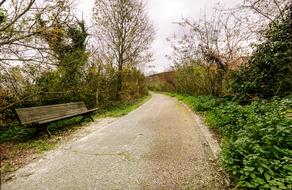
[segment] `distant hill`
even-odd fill
[[[175,77],[175,71],[166,71],[168,72],[157,73],[146,77],[148,85],[148,87],[150,90],[163,91],[170,91],[175,90],[175,81],[174,83]]]

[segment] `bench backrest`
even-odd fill
[[[64,117],[70,115],[86,112],[87,110],[86,106],[85,106],[84,102],[75,102],[73,103],[60,104],[54,105],[40,106],[36,107],[24,108],[16,109],[17,114],[20,121],[22,125],[30,124],[35,123],[42,121],[51,119]]]

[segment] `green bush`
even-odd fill
[[[243,106],[238,103],[212,97],[204,97],[176,96],[181,100],[191,106],[194,110],[202,112],[206,115],[207,123],[212,127],[217,129],[222,137],[222,151],[221,158],[223,166],[233,175],[239,187],[251,189],[292,189],[292,184],[292,120],[287,114],[292,107],[292,98],[279,99],[275,99],[268,101],[261,100],[255,101],[248,105]]]
[[[248,65],[235,73],[233,85],[233,89],[240,100],[250,100],[255,97],[259,97],[268,99],[278,95],[283,97],[292,93],[292,29],[291,8],[288,7],[283,10],[283,16],[270,23],[263,36],[263,41],[257,46],[248,61]]]
[[[223,99],[216,98],[212,96],[187,96],[177,95],[176,97],[180,100],[184,101],[185,102],[189,105],[191,105],[192,109],[196,110],[197,111],[206,111],[211,109],[214,107],[218,106]]]
[[[190,63],[187,63],[174,66],[176,71],[175,80],[175,91],[179,93],[187,94],[195,96],[206,95],[223,95],[228,94],[229,90],[229,81],[230,76],[229,71],[219,74],[219,71],[211,67],[206,66],[202,66],[202,64],[198,62],[194,62]],[[224,79],[220,79],[219,75],[224,75]]]
[[[291,107],[292,100],[283,99],[285,100],[274,100],[270,102],[254,102],[250,105],[244,106],[237,105],[229,106],[223,106],[219,109],[215,109],[210,112],[215,112],[218,116],[222,114],[229,114],[224,124],[213,122],[213,126],[218,128],[220,132],[225,138],[223,142],[222,161],[226,169],[233,174],[240,187],[244,187],[252,189],[291,189],[292,179],[292,131],[292,120],[285,117],[284,111]],[[207,117],[208,122],[213,119]]]

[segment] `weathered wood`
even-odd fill
[[[36,107],[24,108],[16,109],[17,114],[22,125],[25,125],[34,123],[38,123],[42,121],[49,120],[47,121],[53,120],[57,118],[61,118],[61,119],[71,115],[73,116],[77,114],[83,113],[88,111],[88,110],[83,102],[77,102],[73,103],[61,104],[54,105],[40,106]]]
[[[90,114],[98,109],[94,109],[88,110],[85,105],[84,102],[75,102],[73,103],[62,104],[52,105],[42,106],[26,108],[22,108],[16,109],[16,112],[18,116],[19,120],[22,125],[29,125],[36,128],[36,132],[37,134],[39,131],[38,127],[41,130],[45,130],[49,137],[51,135],[48,129],[48,125],[49,123],[61,120],[70,118],[81,115],[84,117],[90,117],[93,122],[93,119]]]

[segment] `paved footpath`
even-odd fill
[[[71,190],[76,189],[103,190],[137,190],[142,189],[157,190],[183,189],[208,190],[227,190],[226,181],[214,159],[214,149],[216,151],[216,146],[204,128],[198,121],[197,117],[183,105],[175,99],[164,95],[157,94],[153,94],[152,98],[147,102],[136,110],[108,125],[106,125],[88,135],[67,144],[54,151],[53,151],[34,162],[15,172],[15,177],[2,185],[2,190],[12,189],[31,190]]]

